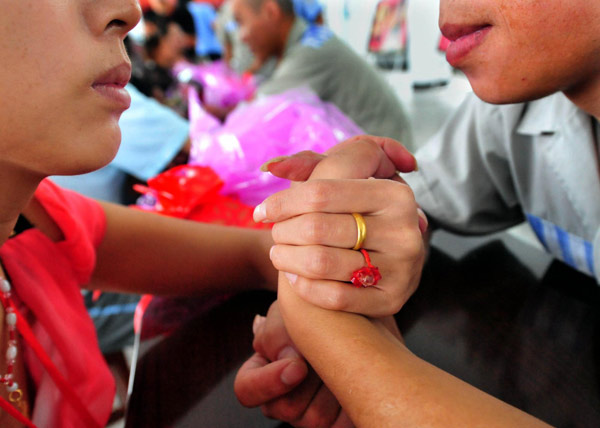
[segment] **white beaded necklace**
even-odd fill
[[[5,320],[9,337],[6,353],[6,374],[0,377],[0,383],[4,384],[9,395],[9,401],[18,406],[23,397],[23,393],[18,384],[14,379],[14,369],[18,352],[16,332],[17,316],[12,306],[11,294],[11,283],[6,279],[0,278],[0,299],[5,311]]]

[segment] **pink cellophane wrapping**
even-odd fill
[[[203,87],[203,104],[213,107],[228,109],[236,106],[241,102],[252,98],[256,89],[256,85],[252,75],[240,75],[230,68],[222,61],[216,61],[216,62],[204,64],[193,64],[185,62],[178,63],[174,68],[174,72],[180,81],[197,82]]]
[[[226,122],[222,124],[202,109],[197,95],[192,88],[189,98],[192,146],[189,164],[207,166],[214,169],[225,183],[221,193],[238,198],[243,202],[250,205],[257,205],[270,195],[289,186],[289,182],[260,171],[260,165],[275,157],[289,155],[302,151],[309,150],[322,153],[341,141],[363,133],[360,127],[347,117],[334,104],[322,102],[314,93],[307,89],[296,89],[280,94],[261,98],[249,103],[242,104],[229,115]]]

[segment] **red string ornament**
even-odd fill
[[[372,265],[368,252],[364,249],[358,250],[364,255],[367,266],[359,269],[353,272],[351,279],[352,284],[357,287],[365,287],[375,286],[382,277],[378,268]]]

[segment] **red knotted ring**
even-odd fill
[[[364,249],[358,250],[364,255],[367,266],[359,269],[353,272],[351,279],[352,284],[357,287],[366,287],[375,286],[382,277],[378,268],[372,265],[368,252]]]

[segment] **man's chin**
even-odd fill
[[[529,85],[524,81],[519,84],[501,84],[496,81],[483,82],[475,80],[469,79],[474,93],[482,100],[487,103],[500,105],[505,104],[512,104],[528,102],[543,98],[557,92],[557,89],[549,88],[536,88]]]

